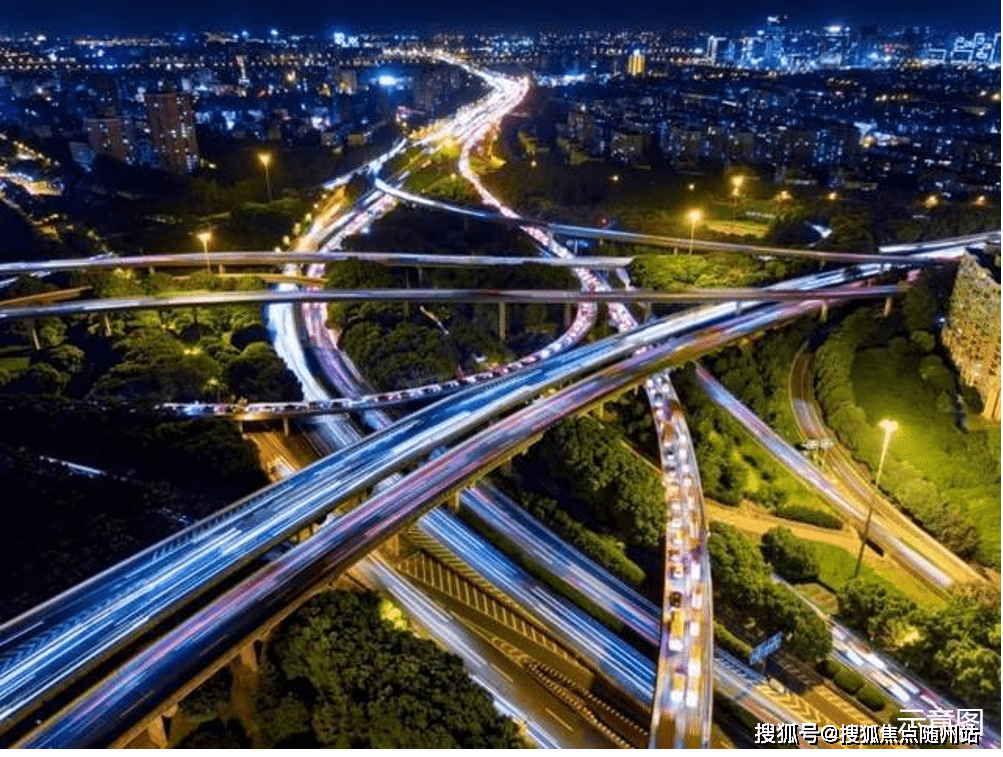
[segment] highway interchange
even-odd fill
[[[320,576],[341,570],[449,491],[478,476],[543,428],[631,385],[646,385],[653,397],[662,437],[685,436],[685,425],[668,384],[647,379],[653,371],[694,357],[784,320],[817,310],[822,302],[814,299],[765,307],[720,305],[687,312],[635,330],[624,320],[625,333],[569,352],[595,319],[595,309],[582,305],[566,339],[506,373],[469,387],[358,442],[334,419],[321,419],[337,443],[347,445],[335,459],[327,458],[118,566],[1,628],[0,657],[1,724],[31,711],[24,703],[73,679],[189,599],[205,591],[310,522],[320,520],[339,503],[370,490],[391,473],[419,461],[453,439],[468,438],[393,484],[232,590],[222,595],[151,646],[142,660],[122,666],[79,705],[29,738],[25,745],[100,744],[155,701],[129,696],[138,689],[162,694],[288,603],[293,595]],[[585,647],[598,666],[641,702],[650,704],[656,680],[649,662],[632,657],[615,638],[604,637],[587,616],[574,624],[575,610],[558,606],[549,624],[567,634],[570,643]],[[667,641],[662,659],[678,659],[698,683],[709,663],[709,622],[691,624],[681,650]],[[685,442],[662,447],[666,479],[685,483],[671,501],[699,496],[699,482]],[[697,578],[683,587],[689,604],[711,616],[705,554],[685,554],[683,579]],[[681,698],[670,683],[666,689],[671,711],[698,711],[698,731],[707,725],[709,710],[684,682]],[[483,551],[463,547],[462,527],[437,513],[422,520],[437,538],[451,538],[459,554]],[[868,271],[824,273],[784,285],[801,291],[849,283]],[[631,622],[651,633],[665,626],[651,606],[642,614],[635,597]],[[325,309],[315,302],[303,308],[310,336],[319,338]],[[392,206],[376,199],[339,230],[347,234],[361,218]],[[695,517],[703,534],[702,512],[682,511],[669,519],[690,530]],[[345,374],[346,367],[331,354],[319,363],[329,375]],[[492,119],[485,117],[464,138],[474,143]],[[517,410],[544,391],[577,380],[557,393]],[[502,86],[508,97],[484,107],[493,116],[515,96]],[[612,596],[608,579],[596,579],[597,595]],[[270,305],[270,320],[277,324],[288,306]],[[324,401],[323,387],[307,392],[309,401]],[[483,431],[484,420],[515,410]],[[527,543],[547,543],[546,536],[537,532]],[[548,605],[530,588],[540,612]],[[596,278],[591,291],[599,295],[601,283]],[[733,663],[714,670],[734,671]],[[553,238],[542,243],[554,250]]]

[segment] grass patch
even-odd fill
[[[702,226],[714,233],[721,234],[740,236],[750,235],[763,238],[770,228],[767,224],[750,221],[714,220],[705,222]]]
[[[27,346],[15,345],[0,347],[0,372],[7,372],[12,375],[24,370],[28,367],[30,360],[30,354]]]
[[[857,556],[838,546],[822,542],[809,542],[819,565],[819,573],[818,582],[833,592],[838,592],[853,576]],[[926,589],[923,584],[905,572],[883,565],[873,568],[866,564],[862,564],[859,577],[879,582],[889,588],[905,593],[920,606],[939,606],[943,604],[943,599]]]
[[[888,348],[863,350],[857,353],[851,368],[851,376],[857,405],[864,411],[869,424],[873,426],[882,418],[894,418],[900,426],[889,448],[889,457],[911,465],[936,487],[942,497],[958,507],[974,523],[980,537],[977,559],[998,566],[1000,557],[1001,527],[999,504],[1001,497],[999,470],[1001,436],[999,427],[980,431],[964,431],[958,428],[950,401],[953,391],[940,391],[924,381],[920,373],[921,361],[926,359],[914,353]]]

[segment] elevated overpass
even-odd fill
[[[479,392],[467,391],[418,413],[288,480],[252,497],[111,569],[54,600],[4,625],[0,650],[0,690],[4,690],[6,707],[0,712],[0,729],[37,707],[40,696],[71,684],[150,626],[271,547],[322,516],[335,505],[333,496],[356,496],[395,470],[414,462],[433,449],[472,430],[492,416],[532,399],[548,388],[626,356],[640,348],[730,316],[735,309],[724,304],[678,315],[621,336],[612,337],[568,353],[557,354],[519,373],[489,384]],[[805,287],[845,283],[844,271],[810,276],[798,285]],[[712,326],[702,335],[708,345],[742,335],[730,329]],[[768,312],[807,312],[821,305],[817,302],[776,306]],[[41,638],[30,632],[40,626],[48,629]],[[112,615],[101,612],[112,604],[117,610]]]
[[[430,505],[436,504],[472,478],[480,476],[534,435],[571,413],[578,412],[643,381],[653,371],[685,361],[774,324],[818,309],[819,302],[778,305],[730,321],[726,327],[713,327],[652,347],[499,421],[425,465],[344,516],[243,583],[220,596],[145,651],[138,660],[124,664],[75,704],[21,742],[20,746],[101,745],[143,715],[151,700],[162,700],[213,659],[225,654],[233,645],[287,605],[299,593],[328,575],[339,573]],[[293,502],[315,501],[307,523],[323,514],[344,488],[325,470],[338,462],[327,459],[246,500],[275,499],[276,489],[284,491],[282,513],[301,508]],[[651,691],[629,671],[608,660],[606,673],[640,702],[650,701]],[[608,343],[629,343],[636,353],[637,331]],[[251,536],[230,540],[226,547],[232,550],[249,545]],[[404,419],[390,429],[411,429],[412,419]],[[648,341],[665,328],[646,327]],[[447,404],[454,408],[460,404],[453,399]],[[147,692],[145,697],[136,697],[135,691]],[[358,447],[373,446],[369,439]],[[395,466],[396,459],[381,466]]]
[[[523,265],[540,265],[549,267],[612,270],[625,267],[633,261],[633,256],[596,256],[587,259],[587,265],[570,259],[514,256],[464,255],[443,255],[407,252],[380,252],[333,250],[313,251],[291,250],[286,252],[246,251],[191,252],[172,254],[117,256],[113,255],[85,258],[0,263],[0,276],[32,275],[71,271],[81,272],[135,268],[199,268],[207,265],[228,266],[284,266],[291,263],[322,264],[351,261],[363,262],[393,267],[417,267],[426,268],[505,267]]]
[[[675,292],[636,290],[623,291],[553,290],[409,289],[372,289],[342,290],[202,292],[171,295],[97,299],[15,307],[0,307],[0,322],[29,319],[183,307],[205,307],[248,304],[304,302],[387,302],[525,304],[573,304],[583,302],[685,304],[724,302],[830,301],[892,297],[905,291],[906,285],[868,287],[831,287],[806,292],[772,288],[716,289],[691,289]]]
[[[729,252],[759,256],[797,258],[844,264],[884,263],[889,265],[924,266],[943,264],[944,260],[928,259],[921,263],[904,253],[911,251],[930,251],[983,242],[992,232],[985,232],[948,239],[889,247],[888,252],[873,254],[803,249],[721,242],[709,240],[667,236],[565,224],[515,215],[508,215],[487,209],[459,205],[417,195],[396,187],[377,177],[374,182],[377,189],[407,204],[453,213],[483,221],[521,227],[539,228],[552,236],[556,235],[571,239],[591,239],[616,243],[687,250],[692,246],[693,250]]]

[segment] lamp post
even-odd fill
[[[854,572],[854,579],[859,573],[863,554],[867,540],[875,502],[878,495],[878,487],[892,433],[897,430],[898,424],[893,420],[885,419],[878,424],[884,430],[884,438],[877,472],[875,478],[874,491],[870,499],[867,515],[862,536],[862,540]]]
[[[211,232],[207,231],[204,231],[197,234],[196,236],[202,244],[204,253],[207,272],[211,275],[211,268],[208,256],[208,243],[212,237]]]
[[[700,209],[694,209],[689,211],[688,216],[691,228],[689,247],[689,253],[692,254],[694,246],[695,230],[696,225],[701,219],[702,215]]]
[[[269,167],[271,160],[271,155],[268,153],[259,153],[258,158],[264,169],[265,175],[268,201],[272,202],[272,191],[270,181]]]

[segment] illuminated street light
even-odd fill
[[[272,192],[271,188],[269,168],[271,160],[271,155],[268,153],[259,153],[258,158],[264,169],[266,182],[268,202],[272,202]]]
[[[619,180],[619,175],[615,174],[610,177],[610,178],[613,183],[617,183]]]
[[[211,275],[211,268],[208,256],[208,243],[212,237],[211,232],[207,231],[201,231],[196,236],[202,244],[204,253],[207,272]]]
[[[927,208],[933,208],[939,204],[939,199],[937,195],[932,194],[927,197],[924,203]]]
[[[691,231],[690,237],[689,252],[691,254],[693,253],[695,230],[696,224],[701,220],[702,214],[699,209],[693,209],[688,212],[688,217],[690,221]]]
[[[827,199],[831,201],[834,201],[838,199],[838,194],[835,192],[831,192],[827,195]]]
[[[874,490],[870,499],[868,511],[862,536],[862,541],[858,556],[854,573],[854,579],[859,574],[864,550],[867,542],[875,501],[878,495],[878,488],[891,436],[898,428],[897,422],[889,419],[883,419],[878,425],[884,432],[883,444],[874,484]]]

